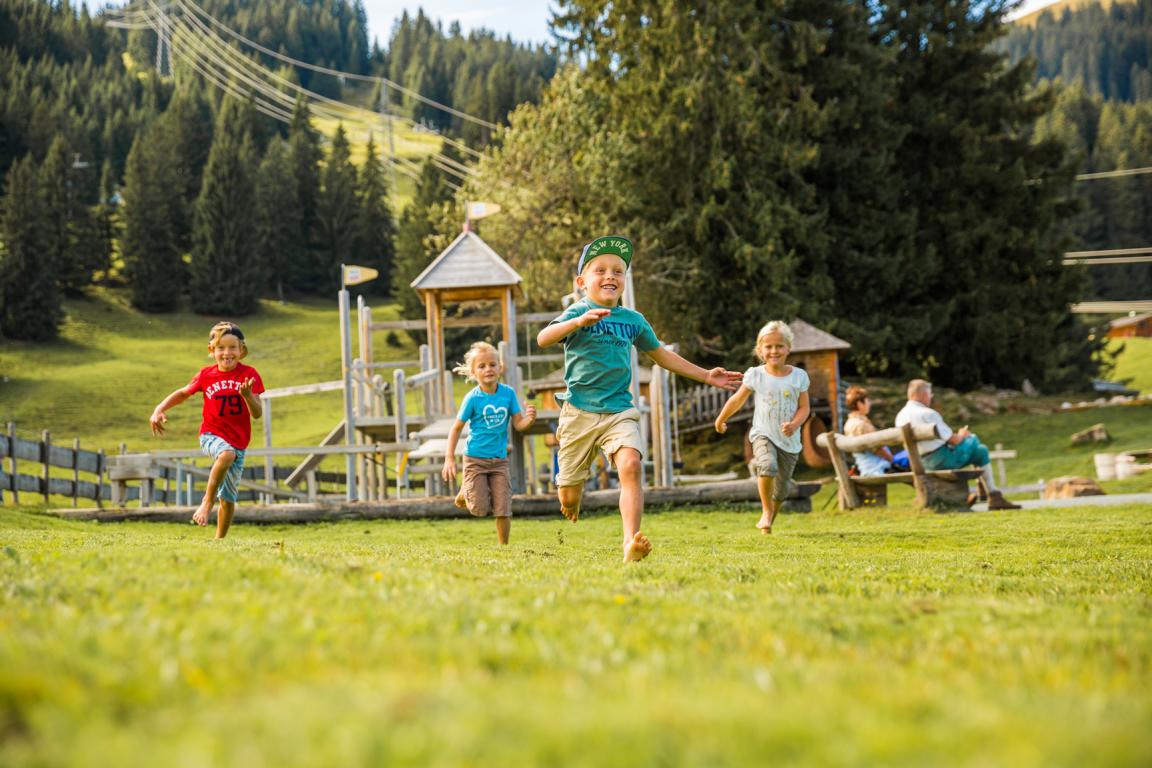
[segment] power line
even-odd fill
[[[1149,173],[1152,173],[1152,167],[1144,167],[1142,168],[1126,169],[1109,171],[1079,174],[1074,179],[1078,181],[1110,178],[1130,176]]]
[[[372,76],[346,72],[305,62],[267,48],[236,32],[217,20],[193,2],[184,3],[194,12],[202,16],[215,26],[246,45],[284,62],[300,67],[325,74],[368,82],[379,82],[423,103],[463,119],[496,131],[499,125],[463,112],[422,95],[382,76]]]
[[[282,122],[291,122],[290,108],[294,106],[294,99],[279,88],[259,78],[272,79],[309,100],[317,116],[343,122],[350,118],[374,124],[383,119],[379,114],[332,99],[299,86],[249,58],[220,39],[200,21],[185,14],[185,21],[177,27],[186,35],[187,53],[180,44],[178,56],[213,85],[242,100],[251,98],[257,110]],[[174,18],[165,12],[167,8],[149,0],[152,11],[130,10],[133,20],[126,23],[116,19],[108,21],[109,25],[120,28],[150,28],[159,34],[162,28],[175,29]],[[462,179],[474,173],[473,169],[439,153],[432,153],[433,164],[444,172]],[[419,180],[419,175],[393,157],[388,157],[390,164],[412,179]],[[253,89],[245,94],[236,81]],[[459,189],[458,185],[445,181],[453,189]],[[189,19],[199,30],[192,28]]]

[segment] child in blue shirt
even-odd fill
[[[499,382],[503,367],[497,349],[487,342],[475,342],[465,356],[464,363],[453,371],[479,384],[465,396],[449,435],[442,476],[449,484],[456,478],[455,453],[459,438],[465,424],[469,424],[470,434],[465,450],[463,480],[455,505],[477,516],[494,515],[499,543],[507,546],[510,537],[511,493],[507,452],[509,421],[518,432],[527,429],[536,419],[536,408],[530,404],[522,410],[513,389]]]
[[[618,235],[599,237],[585,246],[578,261],[576,284],[587,296],[571,305],[538,334],[537,343],[543,349],[562,341],[564,347],[566,392],[557,398],[563,401],[557,433],[559,471],[555,479],[562,513],[574,523],[578,518],[584,482],[600,450],[616,467],[620,482],[620,510],[623,528],[625,562],[643,560],[652,550],[651,542],[640,532],[643,504],[641,469],[645,447],[639,427],[640,414],[631,398],[631,346],[636,346],[657,364],[674,373],[724,389],[737,390],[742,374],[718,368],[707,370],[693,364],[660,343],[649,323],[639,312],[619,306],[633,253],[632,241]]]

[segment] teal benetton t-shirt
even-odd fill
[[[652,328],[641,313],[622,307],[603,307],[585,298],[574,303],[549,324],[556,324],[579,316],[594,308],[611,309],[611,314],[594,325],[577,329],[563,340],[565,351],[565,381],[569,390],[557,397],[582,410],[597,413],[618,413],[633,407],[631,389],[631,361],[630,350],[633,343],[640,351],[649,352],[659,347],[660,343]]]

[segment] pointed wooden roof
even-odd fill
[[[802,352],[810,352],[830,350],[842,350],[851,348],[851,344],[846,341],[813,326],[798,318],[788,324],[794,335],[794,342],[791,352],[795,353]]]
[[[488,288],[512,288],[517,295],[521,293],[522,278],[509,264],[478,236],[474,232],[464,231],[409,285],[418,292],[435,291],[449,292],[458,291],[472,291]]]

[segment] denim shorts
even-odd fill
[[[223,452],[230,451],[235,452],[235,459],[222,480],[217,493],[217,499],[234,503],[238,501],[238,484],[241,478],[244,464],[245,451],[235,448],[222,438],[210,433],[200,434],[200,444],[201,450],[215,461]]]

